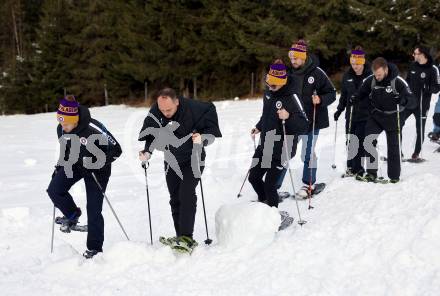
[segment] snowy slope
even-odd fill
[[[339,178],[343,171],[345,154],[343,121],[339,122],[336,159],[337,169],[332,169],[335,125],[322,131],[317,144],[318,164],[318,179],[328,183],[327,189],[312,202],[314,210],[307,210],[308,202],[299,202],[303,218],[309,222],[302,227],[296,224],[277,234],[270,244],[229,248],[218,245],[215,236],[215,213],[222,205],[246,202],[256,198],[249,184],[245,185],[241,201],[236,197],[250,162],[253,146],[248,134],[260,116],[262,100],[228,101],[216,103],[224,137],[208,148],[207,167],[203,175],[209,230],[215,242],[208,247],[202,245],[190,256],[177,256],[157,242],[158,235],[174,235],[163,171],[163,156],[156,152],[149,168],[149,179],[153,224],[154,246],[149,245],[145,180],[136,155],[141,146],[136,139],[147,110],[122,106],[113,106],[91,109],[92,115],[107,125],[123,147],[123,156],[115,162],[107,193],[132,241],[126,241],[108,206],[104,204],[104,217],[106,221],[104,254],[87,262],[79,255],[85,248],[85,233],[63,234],[56,230],[54,254],[50,254],[50,244],[52,205],[45,191],[58,156],[55,114],[0,116],[0,295],[136,295],[424,295],[439,295],[440,285],[440,207],[438,196],[440,154],[431,153],[438,145],[426,141],[423,147],[427,162],[420,164],[403,163],[402,182],[394,185],[368,184]],[[414,137],[414,121],[411,117],[405,126],[403,143],[405,155],[410,155]],[[206,238],[200,196],[194,238],[200,242]],[[85,187],[80,181],[71,190],[80,207],[85,208]],[[281,210],[286,210],[298,220],[294,201],[289,200],[279,205]],[[290,163],[294,167],[295,185],[300,186],[301,163],[297,158]],[[386,152],[385,140],[382,135],[379,139],[381,153]],[[250,223],[261,225],[266,222],[264,216]],[[287,177],[282,189],[292,191]],[[380,172],[386,177],[386,163],[382,163]],[[432,126],[431,112],[427,124],[429,130]]]

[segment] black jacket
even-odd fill
[[[328,112],[327,107],[336,100],[336,91],[332,83],[324,71],[318,67],[318,62],[316,57],[312,55],[309,55],[304,66],[299,69],[289,69],[289,75],[294,79],[294,92],[299,96],[303,103],[307,116],[309,119],[309,126],[308,131],[312,131],[313,119],[313,109],[312,96],[315,90],[322,101],[316,107],[315,129],[322,129],[329,126]]]
[[[399,76],[397,66],[391,63],[388,63],[388,75],[380,82],[376,80],[375,88],[371,90],[372,80],[376,78],[372,74],[364,80],[360,88],[357,98],[359,100],[368,100],[371,112],[371,117],[379,123],[385,130],[390,131],[397,130],[397,104],[399,103],[401,107],[400,112],[401,112],[408,102],[413,101],[413,95],[405,80]],[[395,78],[396,95],[393,91],[391,81]],[[403,120],[402,116],[400,116],[401,124]]]
[[[195,132],[205,135],[211,135],[215,137],[221,137],[222,135],[219,128],[217,112],[214,104],[209,102],[203,102],[181,97],[179,100],[179,105],[177,111],[171,119],[166,118],[159,110],[157,103],[153,105],[144,121],[138,140],[145,141],[145,147],[143,151],[153,153],[154,149],[163,150],[164,147],[157,145],[158,141],[166,141],[165,137],[170,136],[165,133],[159,132],[159,130],[167,127],[171,123],[177,122],[180,126],[175,130],[173,130],[170,134],[178,138],[178,147],[171,145],[166,145],[179,164],[185,163],[191,161],[191,156],[193,148],[193,143],[190,135]],[[204,140],[204,147],[209,143]],[[152,131],[146,133],[148,129]],[[202,156],[204,159],[204,149]]]
[[[78,126],[69,133],[65,133],[60,125],[57,126],[57,133],[60,143],[64,140],[66,147],[64,157],[65,162],[71,157],[75,157],[71,153],[72,145],[78,146],[80,147],[78,161],[73,165],[83,171],[84,171],[84,162],[83,164],[84,157],[91,157],[94,164],[97,160],[97,156],[91,150],[93,144],[105,154],[105,161],[104,166],[99,169],[105,170],[110,168],[110,164],[120,156],[122,152],[121,146],[114,137],[105,127],[102,123],[95,119],[91,118],[90,112],[88,108],[80,105],[79,108],[79,119]],[[89,137],[96,134],[96,138],[92,141]],[[107,145],[98,143],[99,141],[103,141],[107,142]],[[75,135],[78,137],[73,137],[70,135]]]
[[[274,159],[280,160],[282,155],[284,142],[283,129],[282,120],[279,119],[277,112],[280,108],[284,108],[290,114],[288,119],[285,121],[286,133],[288,135],[298,135],[306,133],[308,128],[308,120],[302,102],[294,92],[292,77],[288,77],[288,83],[279,90],[275,92],[266,89],[263,98],[263,111],[259,121],[256,125],[256,128],[261,132],[260,143],[257,149],[264,150],[265,141],[267,132],[275,130],[275,135],[281,135],[281,139],[274,142],[272,157]],[[292,149],[291,157],[293,157],[295,153],[295,149]]]
[[[417,104],[414,109],[419,108],[420,104],[420,99],[422,95],[423,98],[422,103],[424,107],[423,107],[426,111],[429,107],[431,99],[431,95],[440,91],[440,80],[439,69],[433,64],[432,60],[433,59],[429,57],[427,64],[422,65],[416,62],[411,63],[406,79],[415,97]]]
[[[361,75],[357,75],[351,66],[348,71],[344,73],[342,81],[341,94],[337,108],[337,110],[341,112],[345,110],[345,117],[348,121],[350,117],[350,106],[349,101],[352,96],[356,94],[362,84],[364,79],[372,74],[371,68],[369,64],[365,64],[364,69]],[[369,115],[369,105],[368,100],[362,100],[364,101],[359,101],[353,104],[353,113],[352,120],[353,122],[366,121]]]

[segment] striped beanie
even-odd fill
[[[364,65],[365,63],[365,53],[362,48],[363,47],[358,46],[357,45],[355,49],[351,51],[350,62],[352,64],[360,65]]]
[[[57,112],[57,118],[58,122],[62,123],[63,122],[70,124],[74,124],[78,123],[79,119],[79,110],[78,112],[79,103],[78,103],[73,95],[69,95],[64,98],[60,100],[60,103]]]
[[[304,60],[306,60],[307,56],[307,43],[303,40],[302,39],[293,44],[289,51],[289,57],[290,59],[297,58]]]
[[[271,65],[268,73],[266,77],[266,83],[269,85],[277,85],[282,86],[286,84],[287,82],[287,71],[286,67],[281,59],[277,59]]]

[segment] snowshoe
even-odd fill
[[[83,257],[87,258],[85,259],[90,259],[92,258],[100,252],[96,250],[87,250],[83,253]]]
[[[290,217],[289,213],[285,211],[279,211],[281,218],[281,223],[278,229],[278,231],[284,230],[285,229],[291,225],[293,223],[294,219],[293,217]]]
[[[365,176],[358,175],[356,176],[356,180],[364,182],[370,182],[375,183],[386,184],[390,181],[383,178],[384,177],[380,177],[378,178],[377,176],[370,174],[367,173]]]
[[[177,241],[177,237],[171,237],[167,238],[162,236],[160,237],[159,238],[159,243],[160,241],[163,245],[170,246]]]
[[[87,225],[78,225],[78,220],[82,213],[79,207],[77,210],[72,216],[72,218],[68,218],[64,216],[62,217],[56,217],[55,219],[55,223],[61,225],[59,230],[65,233],[69,233],[72,231],[85,232],[89,231]]]
[[[419,154],[414,153],[411,158],[407,160],[407,162],[414,163],[421,163],[425,161],[426,161],[426,160],[420,157]]]
[[[181,253],[186,253],[191,254],[193,251],[198,245],[196,241],[191,238],[187,236],[180,236],[175,240],[174,240],[172,244],[169,246],[175,251]]]

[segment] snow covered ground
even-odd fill
[[[438,197],[440,154],[431,153],[439,146],[426,140],[423,155],[428,161],[421,164],[403,163],[402,182],[395,184],[368,184],[340,178],[345,166],[344,130],[340,119],[336,149],[336,170],[332,170],[335,124],[321,132],[317,145],[319,181],[328,183],[327,189],[312,202],[314,210],[307,210],[308,202],[300,202],[302,217],[309,222],[302,227],[295,223],[287,229],[257,243],[240,246],[219,244],[215,236],[215,214],[221,206],[248,202],[257,198],[249,184],[245,185],[242,198],[237,200],[237,194],[250,163],[253,146],[248,134],[260,116],[262,100],[226,101],[216,103],[224,137],[208,148],[207,167],[203,175],[209,232],[215,243],[204,247],[205,231],[200,196],[194,238],[201,243],[192,256],[176,255],[157,241],[159,235],[174,235],[163,170],[163,156],[156,152],[149,168],[149,178],[154,245],[150,247],[144,175],[136,156],[141,146],[136,140],[146,109],[112,106],[91,109],[92,115],[107,125],[123,146],[123,156],[115,162],[107,193],[131,240],[127,242],[108,206],[104,204],[105,234],[104,253],[87,262],[79,255],[85,250],[85,233],[64,234],[56,230],[54,254],[50,254],[52,205],[45,191],[57,158],[56,122],[54,114],[0,116],[0,281],[1,295],[209,295],[424,295],[439,295],[440,285],[440,204]],[[411,117],[405,126],[403,143],[405,155],[409,156],[414,142],[414,121]],[[81,208],[85,208],[85,187],[80,181],[71,191]],[[244,228],[254,233],[267,222],[268,216],[260,215],[260,219],[252,219],[252,227]],[[280,209],[288,211],[297,220],[295,201],[288,200],[280,204]],[[297,157],[291,164],[294,168],[295,186],[300,186],[301,163]],[[383,136],[379,139],[381,152],[386,152],[385,140]],[[428,117],[427,130],[432,128],[432,109]],[[292,191],[287,177],[282,189]],[[386,163],[382,163],[380,173],[386,177]]]

